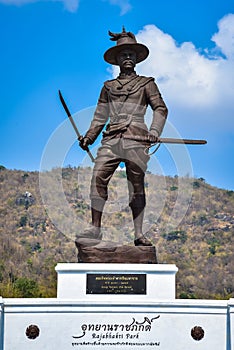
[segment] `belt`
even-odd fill
[[[121,114],[111,116],[110,119],[110,123],[113,124],[120,123],[118,122],[124,121],[131,117],[131,115],[123,114],[119,113]]]
[[[144,122],[144,115],[137,115],[125,114],[119,113],[121,114],[111,116],[110,119],[110,124],[114,124],[127,120],[129,118],[131,118],[131,121],[138,122]]]

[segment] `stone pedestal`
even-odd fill
[[[78,261],[85,263],[110,263],[141,264],[157,264],[156,249],[154,246],[118,246],[110,242],[104,242],[102,241],[98,244],[89,246],[95,242],[100,242],[93,239],[80,239],[76,241],[76,245],[78,250]]]
[[[74,263],[72,264],[57,264],[56,269],[58,275],[57,292],[57,297],[61,299],[74,299],[88,301],[100,300],[98,301],[110,300],[110,302],[117,301],[126,300],[138,302],[141,301],[148,301],[167,299],[175,299],[175,276],[178,269],[175,265],[159,264],[86,264]]]

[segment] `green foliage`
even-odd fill
[[[117,171],[116,173],[116,177],[119,178],[126,178],[127,176],[125,171],[119,170],[121,171]]]
[[[35,242],[37,243],[33,244],[32,248],[32,252],[41,252],[42,250],[41,246],[39,242]]]
[[[4,264],[0,262],[0,282],[4,281],[3,280],[3,278],[5,267],[4,269]]]
[[[182,299],[196,299],[196,296],[192,293],[186,292],[182,292],[179,294],[179,298]]]
[[[230,190],[226,191],[226,194],[230,197],[232,197],[234,195],[234,191]]]
[[[24,182],[26,182],[26,180],[29,176],[29,174],[28,173],[24,173],[22,176],[23,183]]]
[[[68,179],[72,176],[73,170],[74,169],[70,166],[68,166],[62,169],[62,178],[64,179]]]
[[[219,233],[218,232],[214,232],[206,238],[206,243],[207,241],[209,251],[211,255],[215,255],[217,251],[220,246],[221,242],[221,237],[219,237]]]
[[[187,234],[186,232],[182,230],[177,230],[179,231],[174,231],[167,233],[169,234],[164,234],[163,237],[168,241],[173,241],[177,240],[183,242],[181,243],[185,243],[187,239]]]
[[[194,189],[199,188],[200,188],[200,182],[198,181],[194,181],[193,183],[193,187]]]
[[[83,200],[81,201],[77,201],[74,205],[75,208],[81,210],[79,209],[85,210],[89,209],[89,205],[84,201]]]
[[[26,226],[28,220],[27,215],[22,215],[24,216],[21,216],[19,224],[21,227]]]
[[[202,226],[208,223],[208,219],[206,215],[202,215],[199,217],[198,224]]]
[[[38,297],[38,294],[39,290],[37,282],[32,279],[28,279],[28,278],[23,277],[17,279],[14,284],[15,296],[22,298],[29,298]]]

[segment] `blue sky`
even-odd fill
[[[150,49],[150,57],[137,67],[137,73],[155,77],[169,110],[168,120],[183,138],[204,138],[209,142],[206,146],[189,146],[188,150],[192,164],[194,177],[203,177],[210,185],[234,190],[233,170],[234,98],[234,2],[227,0],[186,0],[55,0],[0,0],[0,40],[1,44],[0,67],[0,123],[1,129],[0,152],[0,163],[9,169],[39,170],[43,151],[51,137],[66,120],[66,116],[60,104],[57,93],[60,88],[72,113],[76,113],[76,120],[83,134],[91,118],[91,113],[83,112],[95,105],[104,81],[113,77],[118,73],[103,60],[103,52],[114,44],[109,40],[108,31],[119,32],[124,24],[127,30],[135,33],[139,42],[145,43]],[[158,151],[157,156],[165,175],[176,175],[176,171],[169,163],[168,156],[163,148]],[[74,144],[64,160],[64,164],[78,165],[83,155],[82,151]],[[75,136],[71,130],[71,142],[75,143]],[[170,128],[165,131],[165,136],[169,136]],[[61,133],[61,148],[63,136]]]

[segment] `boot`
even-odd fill
[[[85,229],[83,234],[79,235],[79,238],[86,238],[102,240],[101,227],[101,221],[103,210],[105,203],[105,201],[104,200],[100,198],[101,199],[92,199],[91,202],[91,210],[92,224],[88,227]]]
[[[143,235],[142,230],[144,214],[144,207],[134,207],[132,206],[131,208],[133,217],[134,225],[135,236],[134,243],[135,246],[152,246],[152,243]]]

